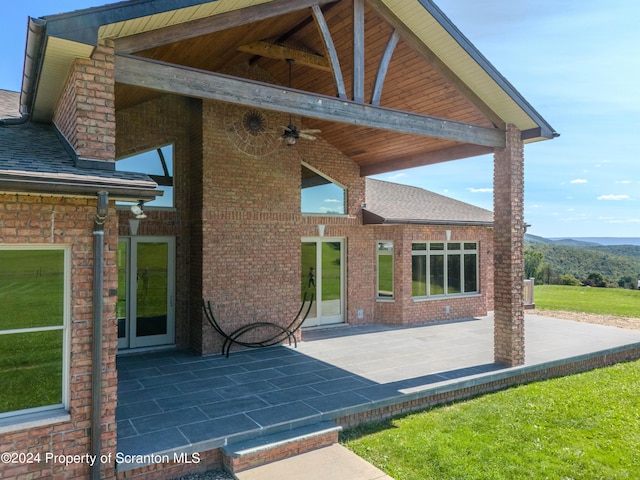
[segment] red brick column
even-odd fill
[[[524,210],[523,206],[524,192],[524,165],[523,146],[519,130],[509,124],[506,134],[506,146],[502,149],[496,149],[494,155],[494,310],[494,356],[495,362],[512,366],[523,365],[525,358],[524,308],[523,297],[524,261]]]

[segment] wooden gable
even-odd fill
[[[360,165],[362,176],[489,153],[504,145],[505,125],[515,119],[522,119],[520,130],[527,129],[527,138],[550,138],[548,124],[540,125],[539,116],[529,114],[529,106],[519,95],[501,86],[497,73],[477,63],[473,55],[457,49],[468,64],[490,76],[503,102],[507,98],[515,115],[497,114],[489,94],[455,74],[440,49],[436,54],[414,25],[408,28],[407,15],[416,14],[441,27],[449,42],[461,42],[432,2],[381,0],[246,0],[236,1],[181,0],[171,9],[154,11],[151,4],[134,5],[118,4],[85,11],[81,24],[94,25],[96,37],[114,39],[116,51],[116,108],[124,109],[165,93],[230,102],[296,115],[306,128],[321,129],[321,137]],[[49,23],[50,30],[63,37],[70,18],[63,17]],[[76,34],[70,29],[69,42],[92,37],[88,26]],[[261,71],[261,83],[240,72]]]

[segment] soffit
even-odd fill
[[[48,37],[45,45],[40,78],[47,80],[39,82],[35,99],[33,119],[37,121],[48,121],[51,117],[62,92],[65,80],[75,59],[89,57],[93,50],[93,46],[53,37]]]
[[[243,8],[257,5],[267,3],[272,0],[226,0],[224,1],[215,1],[201,5],[184,8],[114,23],[100,27],[99,32],[99,37],[103,39],[108,38],[118,38],[187,22],[236,10]]]

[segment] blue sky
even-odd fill
[[[554,140],[527,145],[525,149],[525,220],[532,225],[528,232],[546,237],[585,236],[640,237],[640,111],[640,56],[637,52],[640,41],[640,30],[636,24],[640,14],[640,0],[618,0],[607,2],[600,0],[434,0],[461,31],[562,136]],[[492,210],[493,159],[490,155],[382,175],[377,178],[418,186]],[[111,3],[104,0],[28,0],[3,2],[0,36],[0,89],[20,90],[27,20],[28,15],[35,17]]]

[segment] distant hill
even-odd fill
[[[556,276],[569,274],[580,280],[587,278],[590,273],[596,272],[600,273],[611,282],[616,282],[625,276],[629,276],[637,279],[640,275],[640,246],[626,246],[623,251],[616,246],[603,246],[581,247],[551,244],[527,243],[526,248],[542,252],[545,262],[549,264]]]
[[[604,245],[640,245],[640,237],[572,237],[569,239],[564,239],[565,240],[571,240],[579,242],[594,243]],[[552,238],[553,242],[563,241],[563,239]]]
[[[611,241],[607,238],[569,239],[549,239],[526,234],[525,239],[525,248],[541,252],[545,262],[551,266],[554,276],[567,275],[572,275],[580,280],[585,279],[590,273],[599,272],[611,283],[617,283],[621,278],[626,277],[640,278],[640,239],[624,239],[628,240],[638,240],[637,244],[630,243],[624,244],[602,244],[594,240]]]
[[[535,243],[572,246],[582,247],[602,245],[602,243],[595,241],[593,241],[597,239],[589,239],[589,242],[585,239],[569,238],[558,238],[554,239],[546,238],[529,234],[525,234],[525,241]]]

